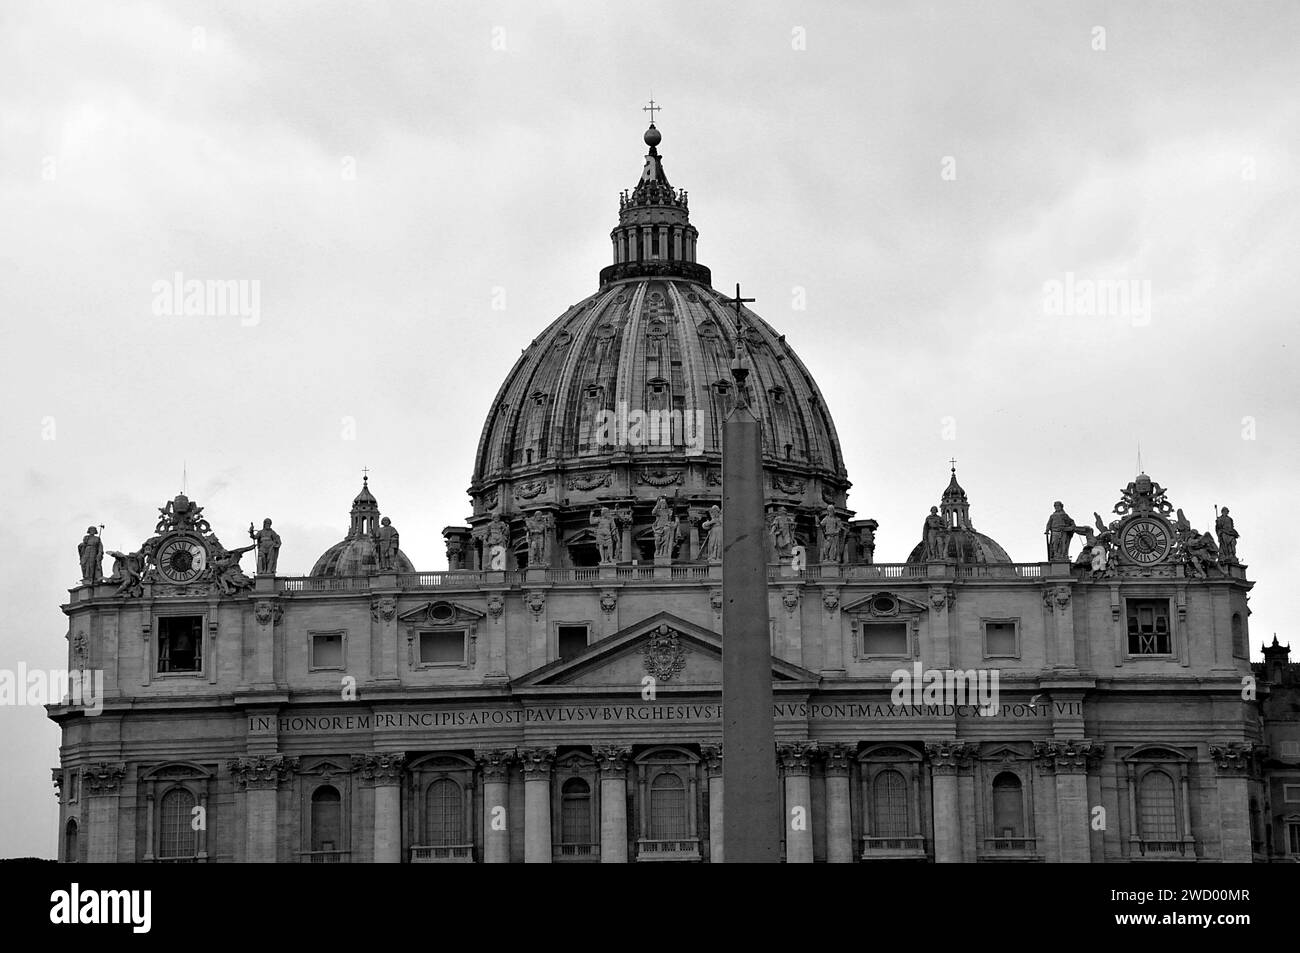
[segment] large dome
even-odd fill
[[[721,424],[735,397],[730,366],[739,336],[743,335],[751,364],[751,405],[764,427],[764,454],[774,470],[818,477],[839,492],[848,484],[835,427],[814,379],[780,333],[746,308],[743,330],[725,295],[702,283],[679,277],[642,277],[612,281],[565,313],[531,343],[511,371],[493,403],[479,445],[473,478],[476,489],[519,475],[555,469],[580,470],[609,464],[614,458],[681,458],[687,451],[718,462],[721,452]],[[617,426],[620,412],[627,417],[635,411],[678,411],[684,423],[671,442],[651,442]],[[602,419],[612,424],[606,441],[599,429]],[[698,418],[703,432],[695,435],[689,426]]]
[[[749,371],[749,404],[762,424],[768,504],[784,506],[794,517],[800,538],[815,541],[817,516],[829,503],[846,518],[847,475],[834,425],[816,382],[782,335],[746,307],[739,309],[711,285],[711,271],[695,260],[697,231],[689,222],[686,194],[669,185],[657,147],[662,138],[653,125],[644,137],[649,148],[639,183],[619,198],[619,223],[611,233],[614,262],[601,271],[598,291],[568,309],[526,347],[497,394],[482,430],[470,489],[475,511],[470,521],[481,544],[484,525],[497,515],[510,526],[511,554],[527,553],[524,519],[532,510],[544,509],[558,529],[556,564],[566,564],[570,544],[587,529],[588,515],[597,504],[626,508],[628,521],[644,532],[650,507],[661,494],[684,519],[695,520],[721,497],[721,427],[737,396],[731,368],[739,350]],[[628,542],[628,557],[636,558],[636,543]]]

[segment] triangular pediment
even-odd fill
[[[882,618],[926,612],[928,608],[923,604],[901,596],[895,592],[882,590],[868,594],[842,607],[843,612],[858,614],[868,614]],[[888,606],[892,600],[892,607]]]
[[[436,600],[417,606],[402,613],[397,617],[400,622],[415,625],[448,625],[479,620],[485,617],[484,612],[467,605],[447,600]]]
[[[523,676],[512,684],[515,690],[569,686],[576,688],[607,688],[625,692],[642,693],[647,675],[654,675],[656,691],[681,687],[720,690],[722,679],[722,638],[715,632],[664,611],[625,627],[618,633],[593,643],[577,656],[550,663]],[[814,685],[820,680],[818,674],[772,656],[771,668],[774,685]]]

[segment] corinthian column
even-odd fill
[[[227,764],[237,782],[245,791],[245,820],[246,836],[245,863],[274,863],[277,859],[277,798],[279,785],[298,770],[299,758],[293,757],[259,755],[255,757],[230,760]]]
[[[508,812],[509,767],[514,753],[499,749],[476,752],[476,758],[483,777],[483,855],[485,863],[509,863],[510,835],[507,822]]]
[[[850,802],[850,764],[851,750],[847,745],[837,744],[826,749],[825,756],[827,819],[827,860],[831,863],[851,863],[853,859],[853,847]]]
[[[378,753],[371,755],[354,756],[353,764],[364,782],[373,784],[374,794],[374,817],[373,862],[378,863],[399,863],[401,859],[400,793],[405,767],[405,753]]]
[[[1248,778],[1251,760],[1252,743],[1230,742],[1223,745],[1209,745],[1209,752],[1216,766],[1219,807],[1219,822],[1223,863],[1251,863],[1253,854],[1249,810]],[[1183,834],[1190,836],[1192,831],[1188,827]]]
[[[723,828],[723,778],[722,745],[703,745],[702,753],[706,768],[708,780],[709,804],[710,855],[710,863],[724,863]]]
[[[815,745],[805,742],[778,745],[778,753],[784,777],[785,801],[786,863],[813,863],[814,855],[810,775],[811,761],[817,750]]]
[[[82,796],[87,799],[88,839],[86,858],[87,863],[114,863],[118,862],[118,802],[125,773],[125,763],[100,762],[84,769],[82,775]]]
[[[519,749],[518,756],[524,775],[525,805],[525,863],[552,863],[551,773],[555,752],[553,748]]]
[[[1088,863],[1091,859],[1090,828],[1090,807],[1088,802],[1087,783],[1088,762],[1100,756],[1103,750],[1102,745],[1083,740],[1046,741],[1035,745],[1035,754],[1044,768],[1054,771],[1059,840],[1060,863]]]
[[[930,763],[933,794],[933,825],[935,845],[935,861],[943,863],[960,863],[962,855],[958,769],[966,763],[970,753],[970,745],[957,742],[940,742],[925,745],[926,756]]]
[[[629,748],[611,745],[595,746],[594,753],[600,770],[600,855],[602,863],[628,863],[627,791],[626,782]]]

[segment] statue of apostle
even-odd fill
[[[947,528],[943,518],[939,514],[937,506],[932,506],[923,524],[923,548],[924,558],[928,560],[938,560],[946,558]]]
[[[599,551],[601,564],[609,565],[617,562],[617,554],[620,548],[619,543],[619,529],[617,517],[607,506],[601,506],[589,516],[589,522],[596,527],[595,532],[597,544]]]
[[[824,515],[818,522],[823,534],[820,556],[822,564],[838,564],[842,557],[844,534],[844,522],[836,515],[834,504],[828,504]]]
[[[1064,510],[1062,501],[1055,501],[1054,506],[1054,511],[1049,517],[1044,531],[1047,541],[1048,561],[1068,560],[1068,551],[1071,538],[1079,530],[1072,519]]]
[[[552,519],[549,514],[542,512],[536,512],[525,517],[525,526],[529,548],[528,564],[530,568],[539,568],[547,566],[549,562],[547,555],[547,533],[552,524]]]
[[[711,562],[721,562],[723,555],[723,520],[721,508],[715,504],[710,507],[708,517],[701,523],[701,527],[707,531],[704,549],[706,559]]]
[[[654,518],[653,529],[655,553],[656,558],[671,557],[673,547],[676,542],[676,520],[671,507],[666,497],[661,495],[658,499],[652,511]]]
[[[102,542],[95,527],[90,525],[78,548],[82,584],[93,585],[102,581],[102,561],[104,553]]]
[[[400,537],[399,532],[388,517],[383,517],[379,528],[376,532],[376,541],[379,569],[383,571],[391,571],[396,568]]]
[[[1218,538],[1218,548],[1221,561],[1227,563],[1237,563],[1236,547],[1239,534],[1235,529],[1234,520],[1230,517],[1228,507],[1223,507],[1215,523],[1215,528]]]
[[[278,558],[278,552],[281,545],[281,539],[278,533],[272,529],[272,522],[270,518],[265,518],[263,524],[262,529],[255,532],[252,522],[249,527],[249,537],[255,542],[257,551],[257,574],[262,575],[275,575]]]
[[[779,506],[775,512],[769,517],[769,530],[775,556],[779,558],[788,555],[795,541],[793,520],[785,506]]]

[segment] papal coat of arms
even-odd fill
[[[666,681],[684,669],[686,662],[685,656],[689,650],[682,643],[678,632],[665,625],[661,625],[651,632],[649,639],[643,648],[645,670],[658,680]]]

